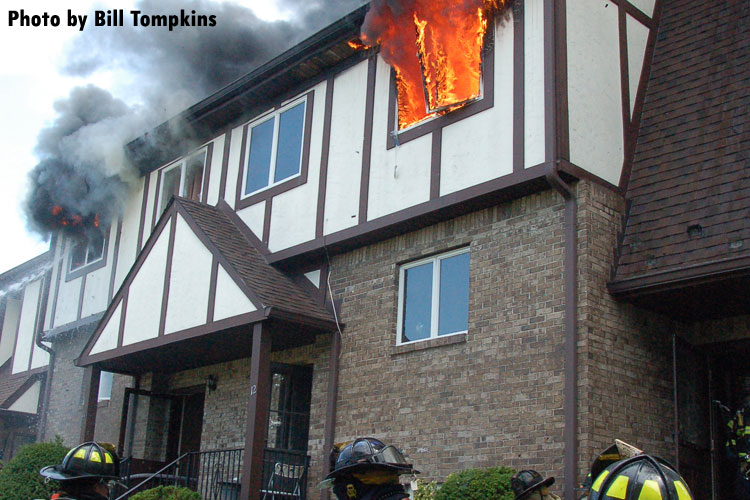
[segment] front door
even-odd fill
[[[200,451],[203,420],[204,402],[204,392],[202,391],[188,394],[176,395],[170,410],[170,428],[168,444],[169,454],[169,459],[173,459],[189,452]]]
[[[312,367],[277,364],[271,364],[271,395],[267,439],[267,447],[282,450],[307,452],[312,382]]]

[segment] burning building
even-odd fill
[[[125,146],[139,179],[100,240],[89,240],[85,249],[63,233],[55,240],[37,332],[54,347],[40,435],[114,440],[135,473],[174,472],[204,493],[256,499],[285,483],[302,498],[320,495],[310,487],[326,474],[331,444],[369,434],[402,447],[426,478],[440,481],[458,468],[504,465],[555,475],[566,499],[572,499],[594,455],[618,437],[675,462],[698,498],[708,498],[713,472],[729,469],[708,445],[719,433],[711,398],[736,406],[746,385],[748,235],[747,114],[742,106],[748,54],[736,48],[746,39],[748,10],[739,0],[710,5],[656,0],[467,2],[425,10],[422,2],[376,2],[345,17]],[[188,124],[190,141],[173,133]],[[70,393],[81,395],[84,405],[70,404]]]

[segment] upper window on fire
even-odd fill
[[[245,161],[246,169],[246,174],[244,179],[243,194],[248,195],[296,176],[300,174],[306,109],[306,98],[302,98],[263,117],[249,128],[249,144]]]
[[[72,244],[70,252],[70,271],[76,270],[103,260],[104,256],[105,242],[106,239],[103,233],[93,232],[87,239],[79,240]]]
[[[201,195],[203,172],[207,154],[205,149],[189,156],[178,162],[164,169],[162,173],[160,198],[159,199],[159,212],[162,212],[173,195],[179,196],[198,201]]]

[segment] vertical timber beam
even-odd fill
[[[270,355],[271,341],[270,332],[263,328],[262,323],[257,323],[253,325],[252,340],[252,349],[250,383],[246,428],[243,469],[240,498],[244,500],[259,500],[262,483],[263,459],[270,398]]]
[[[95,428],[97,409],[100,378],[100,370],[92,365],[85,368],[84,379],[84,416],[80,436],[80,442],[93,441]]]

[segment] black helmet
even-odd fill
[[[79,445],[69,451],[63,459],[61,464],[46,467],[40,470],[40,474],[47,478],[60,481],[66,481],[84,479],[112,479],[119,480],[119,460],[113,446],[106,443],[87,442]]]
[[[630,458],[616,462],[605,468],[594,481],[589,492],[588,500],[634,500],[646,498],[657,500],[692,500],[693,498],[687,485],[683,479],[669,463],[660,458],[644,454],[640,454]]]
[[[333,470],[324,480],[332,479],[346,473],[357,472],[378,469],[390,471],[400,474],[418,473],[398,449],[391,445],[387,445],[375,438],[365,437],[367,438],[359,438],[343,447],[340,451],[335,447],[332,453]]]
[[[537,472],[533,470],[522,470],[513,475],[511,479],[511,488],[515,496],[515,500],[517,500],[534,489],[548,486],[554,483],[555,479],[553,476],[545,479]]]

